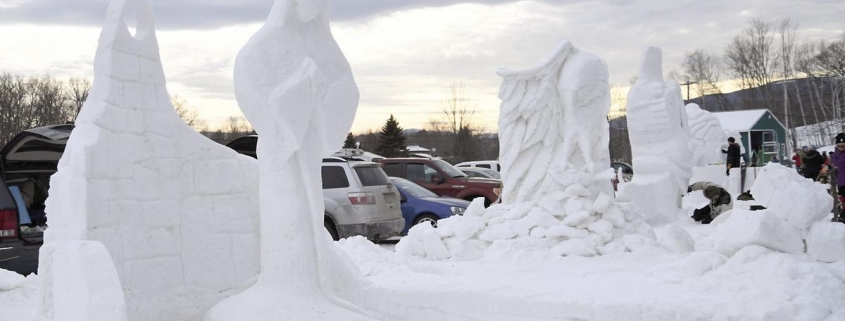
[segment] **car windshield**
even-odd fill
[[[467,175],[457,168],[450,164],[442,160],[436,159],[432,160],[434,164],[446,173],[449,177],[454,178],[463,177],[467,177]]]
[[[482,169],[483,172],[488,174],[493,178],[497,179],[501,179],[501,177],[500,173],[494,170],[490,169]]]
[[[417,184],[405,179],[397,178],[391,178],[391,182],[403,192],[416,198],[423,198],[438,197],[438,195],[432,192]]]

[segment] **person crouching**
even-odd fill
[[[689,192],[701,190],[703,193],[710,201],[708,205],[694,211],[694,215],[692,217],[694,220],[703,224],[708,224],[719,215],[727,211],[732,209],[733,204],[731,195],[722,187],[712,182],[700,181],[689,186],[688,191]]]

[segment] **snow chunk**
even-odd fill
[[[822,221],[814,223],[810,228],[806,239],[807,249],[807,253],[817,260],[824,262],[835,262],[845,260],[845,224],[835,222]]]
[[[806,229],[815,222],[824,219],[830,212],[833,206],[833,199],[828,193],[825,185],[814,182],[801,176],[793,169],[778,164],[770,163],[761,170],[757,179],[751,190],[756,201],[767,208],[771,212],[798,229]]]
[[[669,224],[660,229],[656,230],[658,243],[670,250],[674,252],[681,253],[691,252],[695,251],[695,242],[688,232],[682,228],[674,224]]]
[[[729,219],[716,228],[714,249],[728,256],[732,255],[737,251],[749,245],[760,245],[774,250],[791,253],[804,253],[804,246],[800,230],[781,220],[767,210],[751,211],[735,209]]]
[[[42,246],[42,251],[52,252],[52,261],[47,264],[52,264],[53,270],[63,271],[52,275],[53,286],[49,296],[53,303],[52,310],[49,314],[56,320],[69,321],[126,321],[127,317],[123,291],[114,265],[105,247],[102,243],[94,241],[69,241],[57,246],[49,245],[47,249]]]
[[[6,291],[14,289],[22,285],[26,281],[25,277],[17,273],[3,269],[0,269],[0,291]]]

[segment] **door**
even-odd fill
[[[431,191],[444,196],[454,196],[454,191],[448,181],[449,178],[435,168],[421,162],[417,163],[410,162],[406,164],[406,179],[407,179],[420,185]],[[435,182],[439,177],[440,183]]]

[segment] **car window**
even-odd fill
[[[491,169],[489,170],[484,170],[485,173],[491,177],[497,179],[501,179],[501,177],[500,173],[495,171]]]
[[[436,169],[428,165],[420,163],[408,163],[406,165],[407,179],[411,181],[421,181],[431,183],[434,176],[439,174]]]
[[[489,169],[492,167],[488,164],[477,164],[476,167],[485,168],[485,169]]]
[[[478,177],[485,178],[485,176],[479,173],[472,171],[465,171],[466,174],[470,177]]]
[[[381,168],[377,166],[361,166],[359,167],[355,167],[354,169],[360,180],[363,186],[375,186],[388,185],[389,183],[387,176]]]
[[[462,177],[466,177],[467,175],[465,174],[457,168],[450,164],[442,160],[436,159],[437,160],[432,160],[436,165],[438,167],[443,171],[450,177],[453,178]]]
[[[399,178],[395,178],[390,181],[399,188],[403,192],[417,198],[422,198],[437,197],[438,195],[411,181]]]
[[[500,172],[501,172],[501,168],[500,164],[497,164],[496,167],[497,167],[497,171]]]
[[[401,170],[401,168],[399,163],[388,163],[384,165],[383,171],[389,176],[395,177],[399,177],[401,174],[400,168]]]
[[[323,186],[323,189],[345,188],[349,187],[349,182],[343,167],[337,166],[327,166],[323,165],[321,170]]]

